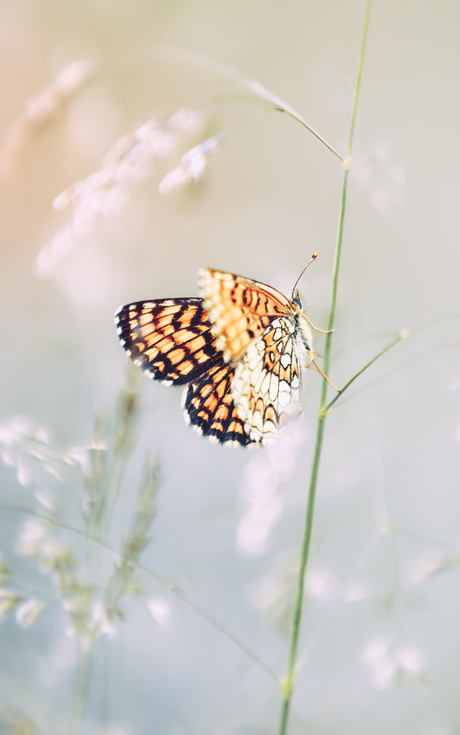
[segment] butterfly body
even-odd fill
[[[197,431],[215,442],[243,446],[261,446],[274,440],[290,415],[300,410],[301,371],[313,356],[311,328],[302,308],[298,291],[290,300],[274,288],[245,277],[212,269],[202,269],[199,273],[200,298],[163,299],[137,302],[121,307],[115,316],[120,341],[129,356],[151,377],[167,384],[184,385],[183,406],[186,419]]]

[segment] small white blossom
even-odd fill
[[[62,481],[62,465],[87,464],[88,447],[74,447],[65,451],[52,445],[49,431],[43,426],[34,426],[29,418],[20,415],[12,417],[9,421],[0,424],[0,457],[6,465],[16,468],[17,481],[23,486],[29,486],[34,478],[33,468],[39,463],[42,470],[49,476],[57,480]]]
[[[84,84],[89,80],[95,71],[93,63],[87,59],[81,59],[68,64],[64,69],[60,71],[54,81],[54,87],[62,96],[67,97],[73,94]]]
[[[63,69],[51,83],[27,100],[22,116],[15,122],[8,132],[5,145],[0,150],[0,177],[7,175],[14,166],[19,156],[30,144],[41,130],[54,121],[65,107],[70,97],[74,95],[91,76],[93,72],[93,65],[88,60],[81,60],[72,63]]]
[[[176,188],[188,183],[195,183],[202,178],[206,169],[208,162],[208,157],[220,144],[224,134],[220,134],[206,140],[186,153],[182,158],[179,165],[170,171],[162,180],[159,185],[159,192],[164,195],[168,194]]]
[[[57,510],[57,505],[55,496],[48,491],[41,489],[35,491],[34,496],[38,503],[49,513],[53,514]]]
[[[312,565],[307,571],[305,579],[305,592],[310,600],[320,601],[324,601],[332,598],[336,587],[336,582],[331,572],[323,567]]]
[[[22,415],[15,416],[7,422],[0,424],[0,445],[7,447],[14,447],[22,441],[32,432],[32,425],[30,419]]]
[[[170,625],[171,611],[170,605],[166,601],[166,600],[160,597],[152,597],[147,602],[147,607],[151,616],[157,625],[164,630],[168,629]]]
[[[71,252],[77,238],[89,236],[97,221],[112,218],[120,212],[134,186],[148,178],[160,161],[171,156],[181,144],[183,139],[195,135],[203,123],[203,115],[195,111],[181,109],[165,121],[152,118],[130,133],[124,135],[115,142],[103,158],[101,169],[74,183],[55,198],[54,207],[57,211],[69,210],[69,219],[48,244],[42,248],[36,260],[36,269],[39,276],[45,278],[53,276],[59,259]],[[195,158],[187,164],[192,176],[198,176],[197,162]],[[205,142],[203,150],[207,150]]]
[[[74,557],[70,546],[66,543],[55,537],[50,535],[42,541],[39,551],[39,564],[43,572],[48,573],[54,573],[58,582],[63,570],[67,571],[74,567]]]
[[[16,547],[17,553],[26,556],[37,556],[41,551],[44,541],[49,537],[50,531],[50,524],[40,519],[33,518],[25,521],[19,533],[16,543]]]
[[[93,599],[89,589],[84,587],[77,587],[62,601],[63,607],[69,616],[69,623],[66,630],[66,634],[70,637],[77,636],[85,651],[89,650],[93,641],[103,636],[113,638],[116,632],[115,625],[109,617],[104,602],[99,598]]]
[[[424,660],[420,650],[413,646],[407,645],[395,645],[389,637],[375,637],[369,641],[364,648],[362,655],[362,661],[369,670],[375,687],[379,689],[386,689],[397,684],[403,678],[415,683],[421,681],[425,670]]]
[[[16,461],[16,476],[18,481],[21,486],[26,487],[30,484],[31,478],[31,474],[29,465],[26,458],[19,456]]]
[[[238,524],[236,540],[237,547],[244,553],[255,556],[262,554],[267,550],[270,532],[281,515],[283,504],[282,496],[279,491],[280,484],[289,480],[294,472],[298,455],[305,438],[305,434],[302,430],[301,421],[297,421],[295,425],[289,426],[284,434],[273,445],[269,445],[262,453],[254,454],[249,460],[245,467],[240,493],[246,502],[247,506]]]
[[[16,621],[21,627],[26,628],[36,623],[45,608],[45,604],[41,601],[35,598],[31,598],[19,604],[16,609]]]
[[[92,617],[93,625],[92,629],[95,637],[105,636],[112,638],[115,636],[116,630],[115,626],[108,616],[104,603],[100,600],[95,599],[92,604]]]
[[[418,583],[426,581],[431,578],[447,571],[460,567],[460,555],[450,554],[437,550],[433,550],[423,554],[420,558],[413,562],[409,571],[409,578],[414,583]]]

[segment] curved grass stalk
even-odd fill
[[[301,552],[295,605],[291,633],[287,672],[282,684],[283,695],[279,722],[278,735],[286,735],[291,701],[295,678],[295,669],[304,595],[304,583],[310,547],[317,484],[327,412],[325,413],[328,385],[323,381],[319,410],[314,454],[310,480],[303,539]],[[353,139],[367,36],[370,7],[370,0],[366,0],[359,56],[357,77],[355,86],[348,144],[347,160],[344,164],[342,190],[332,282],[328,329],[333,330],[334,326],[339,272],[342,247],[349,170],[350,170]],[[329,371],[333,331],[326,335],[324,370],[327,376]]]
[[[158,573],[152,571],[141,564],[133,560],[98,536],[91,536],[86,529],[82,530],[56,518],[40,514],[40,519],[60,528],[70,532],[79,537],[83,540],[92,544],[101,551],[110,553],[120,564],[129,562],[133,569],[148,576],[157,582],[205,619],[250,658],[269,674],[271,678],[279,682],[279,677],[276,671],[242,642],[222,623],[197,602],[176,585]],[[37,512],[25,506],[0,504],[0,511],[17,513],[21,515],[30,515],[37,516]],[[77,674],[78,684],[83,692],[83,684],[89,671],[89,661],[82,659],[82,674]],[[81,716],[77,706],[77,720]]]
[[[272,104],[274,109],[287,114],[298,122],[304,127],[313,135],[346,166],[346,162],[340,154],[309,124],[305,118],[290,105],[277,95],[256,80],[234,69],[200,54],[176,49],[171,47],[163,46],[159,46],[155,48],[163,54],[185,59],[189,63],[193,63],[211,70],[222,77],[233,80],[244,87],[258,99]]]
[[[452,317],[444,317],[438,320],[432,321],[415,328],[406,330],[401,330],[398,335],[369,361],[351,378],[347,382],[330,403],[323,408],[321,415],[325,417],[329,411],[337,401],[356,380],[359,377],[381,357],[400,342],[407,339],[413,334],[417,332],[430,327],[443,321],[449,321],[459,317],[456,315]],[[429,358],[435,359],[436,354],[442,350],[448,348],[450,344],[445,343],[435,346],[431,349],[422,351],[414,357],[399,365],[395,368],[387,370],[372,382],[373,386],[398,372],[415,364],[422,359]],[[342,405],[351,398],[346,398],[338,405]],[[370,385],[362,387],[361,391],[366,390]],[[444,365],[441,361],[437,360],[438,364]],[[354,392],[353,397],[358,394]]]

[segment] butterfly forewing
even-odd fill
[[[199,273],[199,286],[204,305],[208,312],[213,332],[216,337],[217,345],[223,352],[226,360],[236,363],[240,360],[253,340],[260,336],[273,319],[291,310],[291,303],[284,295],[269,286],[244,277],[212,269],[201,269]]]
[[[189,383],[217,364],[223,362],[222,354],[217,351],[207,313],[200,298],[140,301],[125,305],[118,310],[115,319],[121,344],[134,362],[142,367],[149,376],[161,381],[178,385]]]

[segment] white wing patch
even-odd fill
[[[300,381],[301,371],[296,352],[295,325],[291,317],[287,316],[278,319],[266,328],[262,336],[251,343],[243,357],[237,365],[232,383],[232,395],[239,415],[244,423],[245,430],[251,440],[265,444],[275,439],[291,414],[300,410]]]

